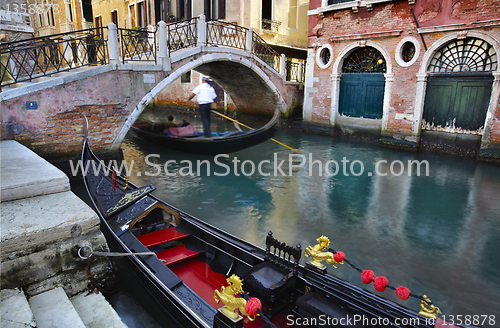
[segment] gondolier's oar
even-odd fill
[[[211,111],[218,115],[231,121],[245,127],[250,129],[252,130],[254,129],[250,127],[231,118],[218,112],[214,110]],[[299,151],[299,149],[295,149],[280,142],[272,138],[269,139],[291,150],[295,151]]]

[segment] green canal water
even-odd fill
[[[416,295],[427,295],[448,319],[466,319],[465,315],[479,316],[484,326],[500,321],[500,166],[425,153],[418,154],[382,148],[372,144],[348,142],[330,137],[305,134],[293,129],[281,129],[274,139],[300,150],[294,152],[270,140],[248,149],[216,158],[170,151],[160,146],[143,141],[129,132],[121,146],[127,165],[134,163],[130,181],[138,185],[153,183],[156,187],[155,195],[180,209],[228,232],[263,247],[266,233],[271,230],[277,238],[289,244],[314,245],[321,234],[329,237],[333,249],[343,251],[348,259],[359,268],[373,270],[376,276],[385,276],[393,287],[406,286]],[[346,264],[337,269],[329,268],[330,273],[384,297],[418,311],[419,300],[400,301],[391,289],[379,294],[371,285],[363,285],[358,272]],[[214,119],[212,131],[234,129],[232,123]],[[144,115],[149,120],[165,119],[167,111],[151,111]],[[201,124],[197,117],[187,117],[200,132]],[[410,169],[409,161],[420,161],[420,176],[415,162]],[[175,121],[180,122],[183,116],[176,113]],[[203,160],[199,170],[196,164]]]

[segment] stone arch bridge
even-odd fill
[[[205,22],[204,15],[197,18],[172,24],[159,23],[156,29],[138,30],[117,29],[114,24],[85,33],[64,34],[12,43],[2,47],[2,62],[0,69],[2,80],[1,104],[2,126],[2,139],[16,139],[40,155],[51,158],[72,156],[80,151],[83,114],[89,117],[91,144],[97,151],[113,151],[118,149],[128,130],[144,109],[164,89],[184,74],[192,70],[208,75],[230,95],[239,111],[255,111],[272,114],[277,109],[284,115],[297,106],[301,106],[303,99],[302,80],[304,67],[300,61],[292,60],[278,54],[250,29],[218,21]]]

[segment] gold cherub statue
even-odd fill
[[[244,292],[242,288],[242,280],[236,275],[234,274],[225,280],[229,283],[229,286],[221,286],[220,291],[216,289],[213,297],[218,305],[221,299],[225,306],[220,309],[220,311],[230,318],[237,320],[240,316],[234,311],[237,307],[243,316],[246,316],[252,321],[256,319],[254,318],[260,314],[250,315],[246,313],[245,308],[247,302],[244,298],[233,296],[236,294],[243,294]],[[216,297],[218,296],[220,300]]]
[[[421,300],[420,304],[421,310],[419,314],[427,318],[430,318],[435,320],[438,318],[438,314],[442,314],[439,308],[434,306],[429,298],[425,295],[423,295],[424,300]]]
[[[304,253],[305,257],[313,256],[313,260],[308,262],[311,264],[319,268],[324,268],[324,266],[321,262],[324,260],[329,264],[331,264],[334,268],[338,268],[338,264],[344,264],[343,260],[339,262],[335,261],[333,253],[326,251],[325,253],[323,250],[327,249],[330,243],[329,238],[325,236],[321,236],[315,240],[319,243],[313,247],[309,246],[305,249]]]

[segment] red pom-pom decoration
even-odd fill
[[[374,279],[374,288],[379,292],[383,292],[385,291],[388,284],[388,279],[384,276],[379,276]]]
[[[361,279],[364,284],[370,284],[373,280],[374,276],[374,272],[370,270],[364,270],[361,275]]]
[[[257,298],[253,297],[248,300],[245,305],[245,311],[249,316],[253,316],[257,315],[257,310],[258,310],[262,309],[262,305],[260,300]]]
[[[334,260],[337,262],[342,262],[345,258],[345,254],[341,251],[337,251],[334,256]]]
[[[396,289],[396,293],[399,298],[404,301],[408,300],[410,295],[410,290],[407,288],[403,286],[401,286]]]

